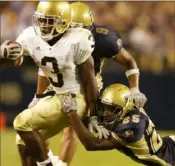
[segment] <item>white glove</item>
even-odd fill
[[[11,42],[10,40],[6,40],[1,46],[1,58],[3,59],[16,60],[22,56],[23,54],[23,49],[20,45],[20,44],[13,43],[9,44]]]
[[[91,118],[90,116],[90,121],[88,125],[89,130],[92,134],[94,132],[94,128],[98,133],[99,137],[99,139],[102,139],[104,137],[106,140],[110,134],[108,130],[103,127],[102,125],[97,125],[99,124],[98,119],[98,117],[96,116],[92,116]]]
[[[102,139],[104,137],[106,140],[110,134],[109,133],[103,126],[97,125],[99,124],[98,121],[98,117],[96,116],[92,116],[91,118],[90,116],[90,121],[88,125],[88,127],[91,133],[95,132],[94,131],[93,128],[96,129],[99,135],[99,139]],[[65,95],[67,96],[63,96],[61,101],[62,107],[62,111],[66,113],[73,112],[71,111],[76,111],[77,109],[77,105],[76,98],[71,96],[72,95]]]
[[[48,156],[50,159],[53,166],[56,166],[57,162],[58,164],[59,158],[59,157],[54,155],[51,150],[49,150],[48,155]]]
[[[40,98],[36,98],[36,94],[30,103],[29,102],[28,108],[30,108],[34,107],[37,103],[38,101],[39,103]]]
[[[70,94],[68,95],[63,96],[61,100],[62,110],[64,113],[68,113],[73,111],[77,111],[77,106],[76,97],[72,97]]]
[[[137,88],[132,88],[130,89],[131,95],[131,96],[134,100],[135,105],[139,108],[143,108],[145,104],[147,101],[147,99],[145,95],[139,91],[140,90],[136,87]]]

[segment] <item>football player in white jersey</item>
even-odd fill
[[[110,58],[114,60],[118,63],[123,65],[127,68],[126,74],[131,89],[132,95],[135,99],[137,106],[142,107],[146,101],[145,95],[142,94],[139,90],[139,71],[137,65],[135,61],[129,53],[120,45],[121,43],[115,41],[121,41],[121,40],[117,32],[110,27],[103,25],[96,25],[93,21],[92,13],[90,11],[89,6],[81,2],[74,2],[70,4],[72,11],[72,22],[71,26],[75,27],[75,28],[80,26],[88,28],[92,30],[94,35],[95,43],[95,48],[92,54],[93,58],[94,58],[95,70],[97,81],[100,89],[102,84],[101,71],[102,66],[104,57]],[[76,135],[71,127],[64,129],[64,135],[62,141],[59,157],[59,163],[63,162],[69,165],[72,159],[75,152],[77,142],[76,139]],[[44,75],[42,71],[39,71],[38,83],[36,95],[32,101],[29,105],[30,108],[35,105],[40,99],[41,94],[45,91],[49,83],[47,79]],[[102,132],[101,136],[107,137],[108,134],[102,126]]]
[[[62,97],[68,94],[72,93],[76,94],[76,98],[78,105],[78,113],[81,119],[87,114],[88,108],[90,109],[90,114],[93,115],[96,101],[98,97],[98,90],[95,78],[94,66],[91,54],[94,48],[94,43],[93,36],[90,31],[82,28],[68,28],[71,22],[71,12],[69,2],[58,2],[39,2],[37,9],[33,17],[33,23],[34,29],[30,27],[24,30],[20,35],[16,41],[22,45],[17,48],[21,48],[20,53],[24,51],[23,55],[29,55],[32,57],[36,64],[48,79],[55,93],[50,93],[44,98],[39,101],[34,107],[26,109],[17,116],[14,121],[14,127],[20,137],[17,137],[17,142],[20,154],[23,149],[36,160],[38,166],[52,166],[51,160],[48,156],[46,149],[43,142],[47,139],[55,135],[62,130],[62,129],[71,125],[67,115],[62,112],[61,104],[60,102]],[[23,156],[21,154],[22,165],[28,166],[27,160],[23,160]],[[22,56],[20,59],[21,63],[23,58]]]

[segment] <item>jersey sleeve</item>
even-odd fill
[[[94,49],[95,44],[93,36],[91,32],[90,31],[86,31],[82,38],[79,41],[75,46],[75,61],[77,65],[78,65],[86,61],[91,55]]]
[[[123,123],[121,124],[116,127],[114,132],[112,132],[112,136],[119,142],[123,145],[130,143],[133,143],[139,141],[142,137],[144,133],[146,125],[145,121],[140,117],[142,115],[136,115],[132,116],[126,117],[128,119],[124,119]],[[128,123],[125,122],[129,121],[128,122]]]
[[[95,55],[100,54],[101,57],[111,58],[119,53],[122,47],[122,41],[121,37],[118,32],[111,28],[112,27],[101,25],[97,25],[95,31],[95,49],[94,53]]]
[[[119,53],[122,47],[122,40],[118,33],[114,31],[113,32],[109,32],[108,35],[106,35],[105,43],[106,47],[106,52],[105,57],[107,58],[111,58]]]
[[[38,75],[45,77],[46,77],[46,76],[40,67],[38,70]]]
[[[29,55],[32,55],[32,49],[28,41],[28,40],[31,35],[35,35],[33,34],[33,30],[32,27],[31,27],[24,29],[21,34],[20,34],[16,40],[19,44],[20,43],[24,50],[27,50],[29,53]]]

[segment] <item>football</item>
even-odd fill
[[[23,60],[23,56],[20,57],[16,60],[14,61],[10,60],[8,61],[12,61],[10,62],[14,65],[12,66],[18,66],[22,64]],[[15,41],[10,41],[8,44],[8,45],[13,44],[18,44],[21,48],[21,44]]]
[[[13,44],[17,44],[21,47],[20,43],[19,43],[15,41],[10,41],[8,44],[8,45]]]

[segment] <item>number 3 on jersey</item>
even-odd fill
[[[58,66],[57,60],[53,57],[48,57],[44,56],[46,57],[42,58],[41,63],[44,67],[45,65],[46,67],[47,63],[52,63],[53,72],[52,70],[51,72],[57,76],[57,80],[58,80],[57,82],[53,81],[54,80],[50,77],[48,77],[49,80],[52,85],[56,87],[62,87],[64,83],[63,81],[63,77],[62,73],[60,73]]]

